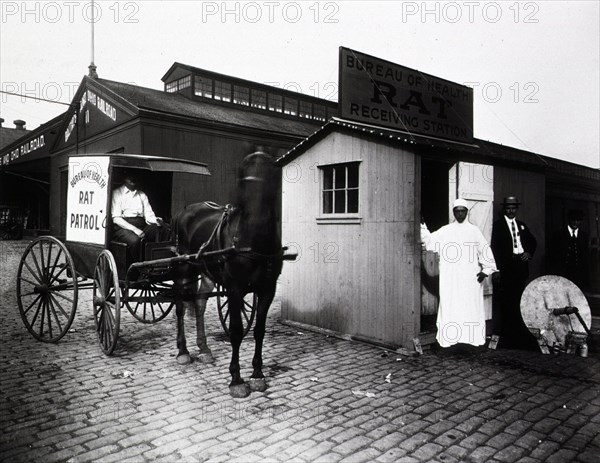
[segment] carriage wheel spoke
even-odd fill
[[[37,260],[37,257],[36,257],[34,248],[32,248],[30,253],[33,259],[33,261],[38,272],[38,276],[39,274],[42,278],[42,281],[44,281],[44,277],[45,275],[43,271],[41,269]]]
[[[59,307],[58,308],[63,315],[64,317],[68,319],[69,316],[63,308],[62,306],[56,298],[55,298],[53,293],[48,293],[53,303],[53,306]],[[56,293],[56,295],[60,295],[60,293]]]
[[[49,271],[51,267],[50,266],[51,257],[52,253],[52,249],[53,243],[51,242],[50,241],[48,249],[47,266],[48,271]]]
[[[248,312],[246,310],[242,310],[241,312],[243,316],[246,321],[246,324],[248,324],[249,320]]]
[[[41,297],[41,294],[38,294],[36,298],[31,303],[27,308],[27,309],[24,310],[24,314],[28,314],[27,313],[33,306]]]
[[[39,329],[39,336],[42,337],[43,335],[44,322],[45,318],[46,308],[46,300],[44,297],[42,300],[42,304],[41,319]]]
[[[29,280],[22,276],[21,275],[21,280],[22,280],[30,284],[35,287],[36,285],[37,287],[37,284]]]
[[[71,297],[66,296],[59,291],[52,291],[54,292],[50,293],[63,299],[67,301],[72,304],[74,303],[74,299],[70,298]]]
[[[42,280],[40,279],[39,274],[35,273],[28,263],[27,264],[26,260],[23,260],[23,263],[33,277],[37,280],[38,284],[42,284]],[[31,284],[35,284],[29,281],[22,276],[21,277],[21,278]]]
[[[47,318],[47,323],[49,332],[49,336],[52,340],[53,336],[52,333],[52,329],[51,310],[50,305],[51,307],[50,300],[48,299],[46,300]]]
[[[59,258],[62,254],[62,249],[59,248],[59,251],[56,256],[52,265],[52,268],[55,269],[57,268],[58,260]],[[58,277],[63,272],[60,272],[56,275],[55,276],[53,271],[53,276],[51,280],[50,279],[50,284],[52,284]],[[67,265],[63,265],[65,266],[62,268],[66,269]]]
[[[48,281],[48,270],[45,266],[44,246],[43,242],[39,242],[40,252],[40,259],[42,271],[43,276],[45,281]]]
[[[142,301],[143,309],[143,316],[144,320],[146,318],[147,310],[147,299],[146,301],[147,295],[147,291],[146,289],[143,293],[143,303]]]
[[[37,309],[31,322],[30,326],[33,328],[34,325],[42,307],[42,305],[44,301],[43,297],[41,297],[38,306],[37,304]]]
[[[66,271],[67,267],[66,265],[61,268],[61,269],[56,275],[52,275],[52,277],[49,282],[49,284],[53,284],[56,281],[58,281],[58,279],[62,273]]]

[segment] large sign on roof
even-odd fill
[[[428,136],[470,143],[473,139],[473,92],[471,88],[430,75],[346,48],[340,46],[339,94],[340,114],[342,118]]]

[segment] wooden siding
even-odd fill
[[[415,217],[418,181],[416,161],[413,153],[340,133],[333,133],[312,147],[300,157],[283,169],[283,241],[300,252],[297,262],[285,263],[281,281],[283,318],[335,331],[371,341],[392,345],[410,345],[419,331],[420,305],[420,249],[415,256]],[[317,223],[320,205],[320,188],[318,166],[359,160],[359,224],[329,224]]]

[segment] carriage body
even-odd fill
[[[125,282],[128,268],[133,262],[128,259],[126,245],[112,239],[111,198],[112,191],[119,186],[122,172],[126,169],[136,170],[143,178],[143,184],[155,186],[144,190],[153,206],[158,203],[157,215],[162,215],[168,223],[171,216],[172,177],[174,172],[182,172],[200,175],[211,175],[206,165],[195,162],[163,157],[125,154],[71,156],[69,160],[69,171],[67,189],[66,235],[65,244],[72,256],[78,274],[88,278],[93,278],[94,270],[99,255],[105,250],[109,250],[114,256],[120,282]],[[172,242],[154,243],[147,242],[140,247],[142,253],[135,261],[149,261],[174,255]],[[156,189],[156,185],[161,185],[160,191]]]
[[[134,317],[145,323],[154,323],[164,318],[174,306],[170,270],[177,259],[174,241],[142,243],[140,255],[134,259],[129,256],[126,244],[114,240],[112,236],[111,193],[118,185],[123,171],[133,169],[141,176],[148,187],[144,189],[157,213],[169,221],[171,214],[172,180],[174,172],[202,175],[210,175],[207,165],[201,163],[165,157],[125,154],[69,156],[69,173],[66,186],[67,196],[66,235],[63,241],[51,236],[42,236],[31,242],[23,254],[17,273],[17,297],[20,314],[27,329],[38,341],[57,342],[67,333],[74,319],[80,289],[93,289],[93,312],[101,348],[109,356],[115,348],[119,329],[121,304],[125,306]],[[135,263],[136,271],[130,272]]]

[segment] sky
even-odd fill
[[[339,46],[343,46],[474,88],[474,136],[483,139],[600,169],[600,54],[599,1],[459,1],[455,2],[417,1],[268,1],[242,2],[202,1],[68,1],[30,2],[1,0],[0,5],[0,90],[69,103],[92,59],[91,18],[95,10],[94,59],[99,77],[163,90],[162,76],[176,62],[337,101]],[[0,117],[5,118],[4,127],[12,127],[14,119],[23,119],[31,130],[64,111],[67,106],[0,94]]]

